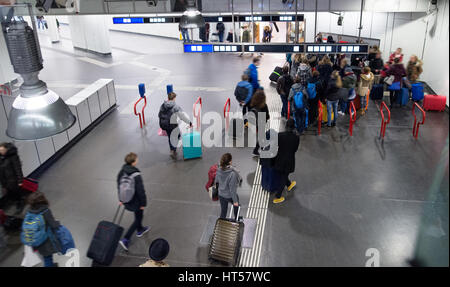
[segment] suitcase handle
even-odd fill
[[[116,220],[122,205],[119,205],[116,211],[112,222],[115,224],[120,225],[120,221],[121,223],[125,210],[125,206],[123,209],[119,218],[119,220],[116,224]]]
[[[239,205],[238,208],[237,216],[236,216],[234,220],[236,221],[234,222],[238,222],[240,213],[241,205]],[[232,219],[233,219],[232,214],[233,216],[234,207],[236,206],[232,205],[232,209],[231,207],[229,218]]]

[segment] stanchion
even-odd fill
[[[381,125],[380,134],[380,138],[384,140],[386,128],[390,121],[391,115],[390,111],[385,102],[382,102],[380,106],[380,112],[382,120]],[[383,112],[383,108],[385,108],[388,113],[388,119],[386,120]]]
[[[413,135],[416,140],[418,138],[419,130],[419,126],[424,124],[425,122],[426,114],[424,110],[416,103],[415,102],[412,108],[412,113],[414,117],[413,131]],[[421,111],[422,115],[422,120],[421,122],[417,122],[417,117],[415,113],[416,107]]]

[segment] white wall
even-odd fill
[[[96,52],[100,53],[105,54],[111,53],[111,50],[108,24],[109,16],[103,15],[88,16],[84,15],[78,15],[76,16],[68,16],[69,26],[70,28],[73,46],[78,48],[85,49]]]

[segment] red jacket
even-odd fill
[[[400,54],[400,56],[396,56],[396,54],[394,53],[392,53],[389,58],[389,62],[392,63],[394,63],[394,59],[397,57],[401,58],[400,59],[400,64],[403,60],[403,54]]]

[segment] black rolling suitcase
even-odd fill
[[[277,82],[279,78],[280,78],[283,72],[283,68],[278,66],[274,68],[274,70],[269,77],[270,81]]]
[[[239,221],[239,216],[240,208],[236,219],[225,219],[219,218],[216,223],[209,247],[209,252],[208,256],[210,260],[214,260],[231,265],[232,266],[237,266],[239,258],[243,236],[244,230],[244,223],[241,221]],[[233,208],[231,208],[231,214],[233,214]]]
[[[384,93],[384,85],[382,84],[374,84],[370,92],[370,99],[373,100],[379,100],[383,99]]]
[[[105,221],[101,221],[98,225],[96,229],[95,233],[91,242],[87,253],[87,257],[93,260],[93,266],[109,266],[113,261],[118,244],[125,229],[119,225],[124,213],[125,209],[124,207],[122,211],[117,224],[115,223],[121,207],[120,204],[115,214],[114,218],[112,222]]]

